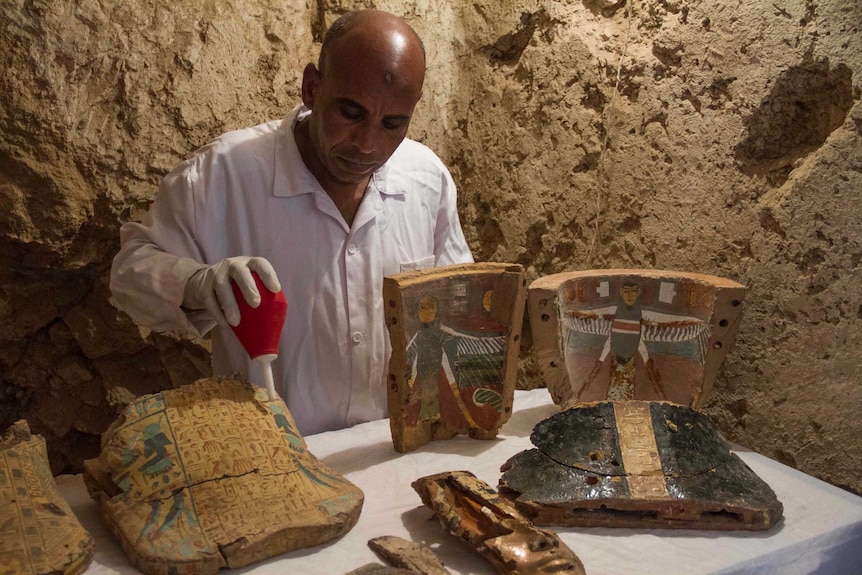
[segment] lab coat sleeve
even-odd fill
[[[435,229],[434,244],[435,266],[442,266],[463,263],[472,263],[474,259],[464,237],[457,210],[457,197],[455,184],[448,170],[444,168],[442,174],[440,205]]]
[[[186,161],[162,180],[156,200],[140,223],[132,222],[125,223],[120,230],[121,247],[112,264],[110,286],[115,303],[136,322],[156,331],[182,330],[194,336],[203,335],[216,324],[206,312],[195,312],[188,314],[181,308],[185,285],[189,277],[207,265],[195,239],[195,164]]]

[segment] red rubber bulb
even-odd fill
[[[235,281],[231,280],[233,292],[240,311],[240,323],[236,326],[231,326],[238,339],[252,359],[265,355],[277,355],[279,342],[287,311],[287,303],[283,290],[275,294],[266,288],[256,272],[251,272],[261,297],[261,304],[256,308],[252,308],[246,301],[241,291]]]

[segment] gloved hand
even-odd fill
[[[228,324],[235,326],[240,323],[240,312],[232,290],[230,280],[234,279],[248,304],[254,308],[260,305],[261,298],[251,273],[253,271],[257,272],[265,287],[274,293],[282,290],[274,268],[266,259],[259,257],[238,256],[225,259],[214,265],[200,269],[191,276],[185,285],[183,304],[185,308],[197,310],[202,309],[208,310],[218,324],[224,326]]]

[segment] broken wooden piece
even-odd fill
[[[536,425],[530,439],[536,448],[516,454],[503,465],[498,491],[536,524],[584,527],[618,527],[683,528],[725,530],[768,530],[782,515],[782,505],[771,488],[742,462],[706,415],[693,409],[667,402],[630,401],[626,402],[599,402],[577,406],[554,415]]]
[[[609,400],[667,400],[697,408],[703,405],[710,394],[716,374],[737,333],[746,287],[728,279],[708,275],[662,270],[615,269],[568,272],[538,278],[528,289],[529,317],[534,349],[547,386],[555,404]]]
[[[425,545],[394,536],[382,536],[368,540],[369,547],[373,550],[388,564],[394,567],[402,568],[421,575],[451,575],[442,562],[432,550]]]
[[[51,574],[76,575],[85,571],[91,562],[94,551],[94,540],[83,527],[58,489],[49,466],[46,443],[43,437],[31,434],[26,420],[18,420],[0,437],[0,574],[31,575]]]
[[[364,565],[345,574],[346,575],[415,575],[415,572],[406,569],[402,569],[373,563]]]
[[[130,561],[140,570],[151,575],[213,574],[223,567],[237,568],[295,549],[318,545],[345,534],[357,522],[363,502],[362,492],[311,454],[282,400],[269,400],[266,391],[234,378],[213,377],[180,388],[137,398],[103,435],[101,456],[85,462],[84,482]]]
[[[388,383],[388,403],[393,441],[396,451],[410,451],[433,440],[448,439],[462,433],[480,439],[492,439],[511,415],[526,291],[523,267],[519,265],[482,263],[457,265],[403,273],[384,278],[385,315],[392,346]]]
[[[529,573],[542,575],[546,573],[581,575],[585,573],[581,561],[560,539],[558,535],[550,531],[537,528],[507,500],[500,497],[492,488],[468,471],[455,471],[430,475],[416,480],[412,484],[426,506],[433,510],[444,529],[470,546],[493,564],[499,574]]]

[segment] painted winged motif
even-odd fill
[[[563,323],[567,340],[572,332],[603,336],[608,338],[606,346],[610,346],[610,337],[614,329],[627,333],[638,331],[641,342],[659,342],[670,343],[693,342],[697,345],[699,363],[703,364],[706,358],[708,344],[710,337],[709,325],[699,318],[679,316],[646,310],[641,311],[642,317],[640,321],[616,319],[617,305],[585,312],[581,311],[569,311],[563,319]],[[608,354],[604,351],[602,358]]]
[[[428,330],[418,329],[407,345],[407,363],[411,368],[410,381],[412,386],[426,376],[433,378],[444,377],[453,397],[470,423],[471,411],[462,399],[467,391],[471,392],[469,396],[475,406],[489,406],[499,413],[502,406],[501,392],[507,333],[477,334],[459,330],[440,324]]]
[[[563,330],[564,356],[573,358],[586,349],[601,349],[593,364],[579,371],[583,381],[576,394],[577,400],[583,400],[602,372],[603,366],[607,365],[608,389],[601,399],[626,400],[635,399],[639,370],[646,374],[646,381],[657,399],[668,399],[659,365],[665,362],[655,360],[671,356],[696,367],[697,375],[691,378],[690,368],[680,370],[670,367],[673,372],[688,381],[689,388],[701,377],[706,360],[710,326],[702,319],[691,316],[661,312],[641,306],[642,286],[629,280],[619,288],[619,299],[616,305],[584,310],[580,309],[561,310],[561,323]],[[578,378],[571,370],[570,377]]]

